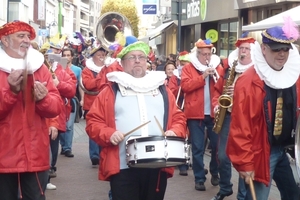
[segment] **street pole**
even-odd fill
[[[182,0],[178,0],[178,20],[177,35],[177,52],[178,54],[181,50],[181,28],[182,12]]]
[[[62,24],[62,2],[63,1],[59,0],[59,6],[58,21],[58,27],[59,37],[63,36],[62,35],[62,30],[61,32]]]

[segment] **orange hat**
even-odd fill
[[[243,33],[241,37],[236,41],[235,46],[238,47],[242,44],[245,43],[254,43],[256,40],[252,37],[248,37],[248,32],[244,32],[246,33]]]
[[[212,48],[213,46],[213,44],[212,44],[210,39],[206,39],[206,40],[199,39],[195,44],[196,47],[199,48]]]
[[[30,25],[26,23],[21,21],[15,20],[15,21],[7,23],[0,27],[0,39],[2,36],[6,36],[17,32],[24,31],[28,31],[30,34],[30,40],[33,40],[36,36],[35,30]]]

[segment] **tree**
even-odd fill
[[[101,11],[100,16],[108,12],[117,12],[127,17],[133,29],[133,32],[134,36],[138,38],[139,34],[138,26],[139,20],[137,13],[136,5],[135,4],[135,0],[105,0]]]

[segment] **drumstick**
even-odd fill
[[[250,176],[249,186],[250,184],[250,189],[252,197],[253,200],[256,200],[256,195],[253,182],[252,178]]]
[[[165,136],[165,133],[161,125],[155,115],[154,117],[159,128],[162,134],[162,136]]]
[[[137,130],[142,127],[151,122],[152,121],[149,121],[145,123],[140,125],[132,130],[130,131],[125,134],[124,133],[124,137],[125,137]]]

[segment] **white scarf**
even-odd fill
[[[228,64],[230,67],[231,68],[235,60],[238,59],[238,51],[239,49],[238,48],[236,49],[229,54],[228,59]],[[235,69],[235,70],[237,73],[241,73],[245,72],[248,68],[254,64],[253,61],[250,63],[246,65],[241,64],[238,60],[238,63]],[[253,46],[255,45],[251,46],[251,49],[255,47]],[[251,60],[253,59],[251,53]]]
[[[94,65],[96,64],[94,63],[92,58],[89,58],[86,62],[86,67],[92,71],[97,72],[95,73],[99,73],[102,69],[104,66],[105,65],[101,66]]]
[[[160,71],[151,71],[147,73],[144,77],[140,78],[136,78],[125,72],[115,71],[107,74],[107,77],[109,81],[118,83],[126,88],[131,88],[133,91],[138,92],[148,92],[152,90],[157,89],[159,86],[164,84],[166,78],[166,74],[164,72]]]
[[[191,62],[196,69],[201,72],[203,72],[207,69],[207,65],[205,65],[201,64],[197,57],[197,51],[194,52],[190,54],[190,58]],[[214,54],[212,54],[211,59],[209,65],[209,67],[211,67],[215,69],[218,65],[219,66],[221,59],[220,61],[220,57]]]

